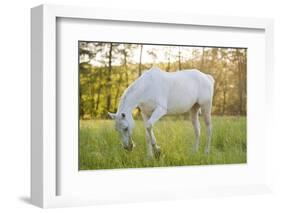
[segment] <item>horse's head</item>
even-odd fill
[[[108,112],[109,116],[113,119],[115,120],[115,128],[119,133],[120,134],[124,149],[129,150],[127,151],[132,151],[134,144],[131,137],[132,132],[134,125],[133,119],[131,114],[121,113],[116,113],[116,114]]]

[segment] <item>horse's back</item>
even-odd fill
[[[204,74],[199,71],[194,69],[195,70],[184,70],[176,72],[170,73],[167,74],[168,78],[170,81],[170,87],[168,99],[168,111],[173,114],[174,113],[182,113],[188,111],[192,106],[198,102],[200,98],[200,94],[201,82],[204,81]]]
[[[183,78],[186,80],[186,78],[195,80],[200,81],[198,80],[202,81],[203,80],[213,84],[214,80],[212,76],[208,74],[206,74],[196,69],[188,69],[174,72],[170,72],[162,71],[161,69],[157,68],[151,68],[151,69],[143,74],[143,77],[158,80],[160,81],[164,79],[171,80],[176,80],[176,81]]]
[[[185,78],[192,79],[198,82],[199,83],[208,83],[212,84],[214,81],[213,77],[211,75],[207,74],[204,73],[196,69],[187,69],[189,70],[184,70],[172,73],[171,74],[176,76],[178,78]]]
[[[161,70],[157,68],[153,68],[141,75],[141,84],[147,88],[145,95],[147,100],[154,102],[163,106],[165,105],[169,113],[181,113],[187,111],[196,103],[202,104],[212,99],[213,87],[213,82],[214,82],[212,77],[199,71],[195,69],[189,70],[185,70],[174,72],[166,72]]]
[[[193,93],[195,93],[197,97],[197,101],[196,102],[201,105],[206,104],[204,103],[211,104],[213,96],[214,85],[215,81],[213,77],[211,75],[207,74],[204,73],[196,69],[192,69],[194,70],[185,70],[183,71],[185,75],[185,82],[191,84],[193,88],[196,88],[193,91]]]

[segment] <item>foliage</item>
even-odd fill
[[[247,61],[247,49],[229,48],[191,47],[183,46],[174,46],[154,45],[93,42],[84,42],[79,42],[79,65],[80,87],[79,91],[80,109],[80,119],[92,119],[107,118],[107,111],[116,111],[121,96],[125,89],[146,70],[153,66],[157,66],[169,72],[186,69],[198,69],[213,76],[216,80],[213,107],[213,114],[222,115],[246,115],[246,85],[247,77],[246,73]]]

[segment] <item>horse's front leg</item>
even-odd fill
[[[147,152],[148,158],[153,158],[154,154],[156,158],[160,156],[160,147],[156,144],[156,140],[152,129],[150,131],[146,130],[146,136],[147,148]]]
[[[160,148],[156,143],[156,141],[152,128],[155,122],[159,120],[162,116],[164,116],[167,112],[164,108],[160,107],[157,107],[153,112],[150,118],[147,120],[146,125],[146,130],[148,133],[151,140],[151,145],[153,149],[154,155],[157,158],[159,158],[161,152]]]
[[[161,153],[161,150],[159,145],[157,145],[155,135],[154,137],[154,133],[152,129],[151,128],[151,133],[150,131],[151,137],[151,145],[153,149],[154,156],[157,158],[159,158]]]
[[[146,129],[146,136],[147,150],[147,154],[148,158],[153,158],[153,149],[151,141],[152,140],[149,132]],[[149,116],[147,114],[142,111],[143,112],[141,112],[144,123],[146,125],[147,120],[148,122]]]

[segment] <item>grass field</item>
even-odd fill
[[[205,131],[205,127],[201,119],[201,127],[200,150],[196,153],[192,152],[194,140],[194,134],[191,122],[189,120],[164,118],[156,123],[154,127],[154,131],[157,142],[161,149],[161,155],[159,159],[148,159],[146,153],[145,131],[142,121],[136,121],[136,126],[133,133],[133,139],[136,145],[132,152],[127,152],[122,148],[118,133],[114,130],[114,121],[110,120],[80,120],[79,162],[80,170],[108,169],[119,168],[131,168],[154,167],[172,166],[195,165],[226,164],[231,164],[246,163],[247,150],[246,135],[246,117],[227,117],[213,117],[213,133],[211,151],[209,155],[205,155],[204,152],[206,138]]]

